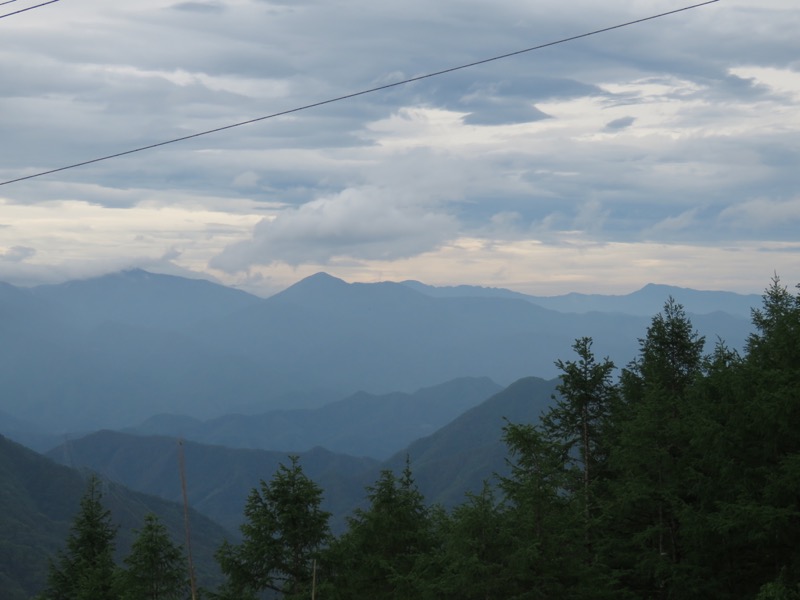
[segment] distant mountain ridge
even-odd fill
[[[406,457],[410,459],[414,477],[428,502],[453,506],[463,501],[465,492],[479,492],[483,481],[494,482],[494,475],[507,473],[506,448],[502,440],[502,429],[507,421],[521,423],[536,422],[550,403],[557,381],[530,377],[519,380],[464,413],[430,435],[414,441],[386,461],[359,459],[318,448],[306,453],[297,453],[304,472],[324,489],[324,508],[333,512],[337,527],[343,527],[347,515],[364,502],[365,488],[375,482],[383,469],[391,469],[398,473],[404,468]],[[176,438],[101,431],[70,442],[52,450],[47,454],[53,459],[91,468],[134,489],[173,500],[180,498],[180,489],[176,474]],[[204,514],[232,530],[241,523],[244,501],[251,488],[257,487],[260,479],[269,480],[280,462],[287,463],[289,453],[259,450],[232,449],[215,445],[185,442],[188,490],[191,505]]]
[[[526,377],[515,382],[430,435],[415,441],[382,464],[380,468],[389,468],[397,472],[401,471],[407,458],[411,461],[414,477],[429,502],[451,507],[463,502],[466,493],[480,493],[484,481],[495,484],[495,475],[509,474],[507,447],[502,440],[502,429],[508,423],[537,423],[540,417],[551,405],[559,379],[545,380],[534,377]]]
[[[223,445],[233,448],[254,448],[290,452],[303,452],[319,445],[333,452],[382,459],[387,458],[416,439],[430,434],[499,391],[502,387],[487,378],[463,378],[407,394],[398,392],[385,395],[374,395],[362,392],[316,409],[279,410],[255,415],[228,415],[207,421],[172,415],[158,415],[127,431],[143,435],[178,435],[199,442]]]
[[[434,297],[486,297],[509,298],[524,300],[552,310],[570,313],[605,312],[629,314],[643,316],[651,316],[660,311],[666,299],[670,296],[683,305],[687,312],[697,314],[706,314],[716,312],[725,312],[732,315],[749,318],[752,308],[760,306],[761,296],[753,294],[741,294],[724,291],[704,291],[667,285],[650,283],[632,293],[621,295],[607,295],[574,293],[552,296],[535,296],[500,288],[490,288],[464,285],[439,287],[431,286],[415,281],[403,281],[402,283],[410,288]]]
[[[568,357],[575,337],[593,336],[597,354],[624,366],[634,355],[651,317],[617,312],[562,313],[518,297],[480,297],[473,294],[438,298],[400,283],[350,284],[325,274],[316,274],[265,300],[208,282],[132,271],[94,279],[27,290],[5,286],[0,291],[0,410],[54,433],[130,426],[158,413],[175,413],[206,421],[231,413],[256,414],[278,409],[318,407],[361,391],[373,394],[406,393],[463,377],[488,377],[503,386],[528,375],[555,377],[554,360]],[[741,347],[750,331],[750,319],[718,311],[693,317],[695,326],[713,343],[719,336],[732,347]],[[654,288],[649,292],[656,298],[662,290]]]
[[[110,322],[144,327],[182,330],[191,325],[230,314],[260,301],[258,297],[202,279],[191,279],[147,272],[141,269],[131,269],[94,278],[29,288],[28,292],[34,297],[57,305],[64,316],[72,323],[81,328],[91,328]]]

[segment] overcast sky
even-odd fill
[[[348,281],[420,280],[433,285],[476,284],[545,295],[569,292],[629,293],[649,282],[760,293],[776,271],[789,286],[800,282],[800,18],[796,0],[723,0],[708,6],[396,88],[0,188],[0,280],[26,285],[97,275],[130,267],[208,278],[266,296],[323,269]],[[229,0],[109,2],[105,0],[64,0],[0,20],[0,180],[7,180],[253,118],[690,5],[662,0],[491,0]],[[39,2],[19,0],[0,6],[1,15]]]

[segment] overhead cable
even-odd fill
[[[457,66],[352,93],[255,118],[176,138],[139,147],[28,175],[0,182],[0,186],[6,185],[100,162],[168,145],[286,115],[361,96],[458,71],[565,43],[686,11],[715,3],[720,0],[708,0],[708,1],[646,17],[554,41]]]
[[[10,16],[28,11],[60,1],[61,0],[49,0],[49,1],[32,6],[12,12],[0,15],[0,19],[5,18]],[[3,4],[7,4],[16,0],[9,0],[8,2],[4,2]]]

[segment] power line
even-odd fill
[[[0,15],[0,19],[31,10],[50,4],[60,1],[61,0],[49,0],[49,1],[32,6],[12,12]],[[3,4],[7,4],[17,0],[9,0],[8,2],[4,2]]]
[[[0,186],[6,185],[100,162],[219,132],[302,111],[423,80],[523,54],[607,32],[712,4],[720,0],[709,0],[704,2],[615,25],[512,52],[433,72],[426,74],[317,102],[255,118],[176,138],[112,154],[9,180],[0,182]]]

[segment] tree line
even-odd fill
[[[224,542],[216,556],[226,582],[203,596],[220,600],[251,600],[260,598],[526,600],[554,598],[583,599],[703,599],[800,600],[800,294],[791,294],[775,277],[752,316],[753,330],[741,355],[718,341],[710,355],[680,304],[669,298],[640,341],[638,356],[622,368],[594,355],[590,337],[575,340],[573,360],[556,362],[561,374],[553,405],[537,423],[507,423],[503,430],[511,470],[452,510],[426,504],[408,464],[400,475],[386,470],[367,491],[365,508],[354,511],[343,534],[334,537],[329,528],[329,514],[321,509],[323,491],[305,475],[296,457],[263,482],[246,499],[241,543]],[[183,572],[159,571],[154,565],[181,565],[180,552],[159,534],[157,519],[150,517],[123,568],[115,568],[108,551],[86,552],[88,546],[105,548],[114,538],[96,498],[96,483],[91,483],[64,553],[53,564],[45,599],[186,598],[188,590]],[[170,583],[156,589],[156,578]]]

